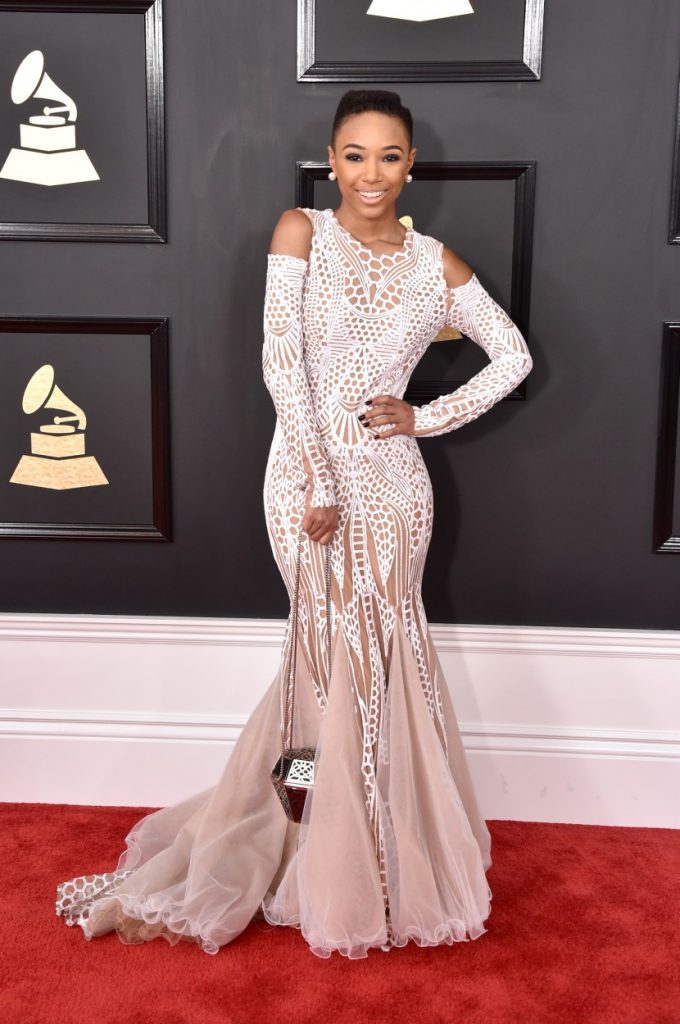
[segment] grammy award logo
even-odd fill
[[[475,13],[469,0],[413,0],[373,0],[366,13],[372,15],[421,22]]]
[[[459,340],[463,337],[460,331],[447,325],[445,325],[432,340],[435,342],[449,340]],[[413,226],[413,221],[411,217],[406,214],[398,219],[404,226],[412,228]]]
[[[11,99],[16,106],[34,97],[61,102],[60,106],[43,106],[42,113],[28,117],[28,123],[20,123],[20,146],[11,149],[0,172],[0,178],[43,185],[58,185],[100,179],[87,153],[82,149],[76,149],[75,126],[77,111],[75,102],[55,84],[44,69],[44,54],[37,49],[32,51],[22,60],[15,73],[11,87]]]
[[[10,480],[11,483],[61,490],[109,483],[95,457],[85,455],[85,436],[86,416],[84,411],[66,396],[54,382],[54,368],[49,364],[44,364],[31,377],[24,391],[22,405],[24,413],[31,414],[42,408],[67,410],[72,414],[53,417],[53,422],[40,425],[39,431],[30,433],[31,454],[22,456]],[[77,426],[73,425],[68,421],[77,421]]]

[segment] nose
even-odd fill
[[[364,165],[364,179],[367,185],[374,185],[382,180],[382,173],[378,163],[371,161],[367,161]]]

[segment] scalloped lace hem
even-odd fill
[[[173,920],[173,910],[148,910],[145,903],[139,904],[139,898],[121,894],[112,894],[105,899],[118,904],[112,924],[112,928],[124,944],[137,945],[159,937],[164,939],[173,946],[182,941],[195,943],[207,954],[216,955],[219,951],[222,945],[202,932],[190,932],[188,921],[183,928],[177,920]],[[88,921],[79,922],[87,939],[95,937],[90,931]]]
[[[317,934],[311,934],[303,929],[299,918],[278,919],[268,911],[263,900],[259,912],[271,926],[295,927],[303,935],[311,952],[319,958],[328,959],[334,951],[347,959],[367,959],[370,948],[388,952],[394,947],[403,948],[410,942],[422,948],[473,940],[488,932],[481,921],[470,925],[457,917],[440,923],[431,933],[412,925],[401,934],[393,933],[386,939],[386,931],[370,937],[353,937],[343,941],[332,942]],[[193,933],[182,927],[172,917],[172,910],[148,910],[148,897],[141,904],[138,897],[111,893],[96,902],[102,915],[108,910],[112,914],[107,931],[115,931],[120,941],[127,945],[141,944],[156,938],[162,938],[173,946],[182,941],[194,942],[205,954],[216,955],[224,944],[202,933]],[[84,914],[78,904],[73,904],[68,911],[61,911],[68,926],[79,925],[87,941],[96,937],[89,927],[89,914]]]
[[[141,944],[157,937],[165,939],[172,946],[183,940],[197,944],[205,953],[216,955],[220,948],[220,943],[200,932],[190,932],[187,918],[184,927],[180,926],[178,919],[173,919],[173,908],[152,910],[147,906],[154,896],[141,897],[115,893],[110,889],[124,880],[132,871],[110,871],[102,875],[79,876],[71,881],[62,883],[57,888],[56,915],[63,916],[68,927],[79,926],[88,941],[103,933],[114,930],[122,943],[132,945]],[[90,929],[90,913],[94,907],[106,923],[95,932]]]
[[[386,939],[385,933],[368,938],[355,938],[344,941],[330,942],[318,935],[314,935],[303,929],[299,917],[285,920],[276,918],[267,911],[263,900],[262,909],[264,916],[268,923],[275,926],[294,927],[300,931],[305,939],[311,952],[318,957],[328,959],[334,951],[349,959],[367,958],[369,949],[378,949],[387,952],[396,947],[403,948],[411,941],[422,948],[446,944],[452,946],[455,942],[474,941],[488,931],[482,920],[468,925],[461,918],[452,918],[437,925],[432,934],[414,925],[407,927],[401,935],[393,933]]]

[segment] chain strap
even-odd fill
[[[282,727],[282,750],[292,748],[294,716],[294,687],[296,666],[298,609],[300,570],[300,559],[303,531],[301,526],[298,538],[292,612],[292,621],[289,664],[290,670],[283,702]],[[331,545],[326,543],[325,574],[327,652],[328,662],[328,676],[330,680],[331,652],[331,634],[332,630],[331,613]],[[287,720],[287,710],[290,705],[290,721]],[[280,775],[283,770],[283,759],[282,757]]]

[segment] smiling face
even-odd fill
[[[374,111],[369,111],[347,117],[337,131],[333,146],[328,145],[328,159],[332,169],[336,173],[343,204],[352,208],[358,216],[379,219],[396,201],[415,158],[416,148],[410,148],[406,128],[400,118]]]

